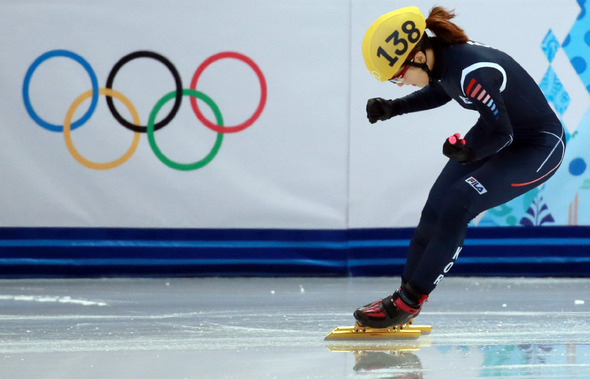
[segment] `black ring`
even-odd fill
[[[111,89],[115,76],[122,66],[133,59],[145,57],[154,59],[165,65],[170,71],[174,77],[176,88],[176,95],[174,104],[169,114],[159,122],[155,123],[154,130],[158,130],[168,124],[175,116],[180,107],[182,99],[182,84],[180,76],[174,65],[165,57],[157,53],[149,51],[136,51],[121,58],[113,67],[107,78],[106,88]],[[135,125],[125,119],[118,113],[110,96],[106,96],[107,105],[115,119],[123,126],[135,132],[147,133],[147,126],[139,125]]]

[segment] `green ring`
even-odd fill
[[[176,97],[176,91],[172,91],[161,98],[156,104],[152,110],[147,123],[147,134],[149,143],[155,155],[165,164],[171,168],[186,171],[199,169],[211,162],[218,152],[221,146],[223,139],[223,133],[217,133],[216,141],[210,152],[202,159],[193,163],[179,163],[170,159],[163,154],[157,145],[154,137],[155,121],[157,114],[165,103]],[[223,127],[223,119],[220,110],[213,100],[202,92],[190,89],[183,89],[182,96],[188,96],[195,97],[204,101],[212,110],[215,116],[218,125]]]

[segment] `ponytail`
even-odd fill
[[[465,43],[469,40],[463,29],[462,29],[453,23],[448,21],[455,17],[454,11],[449,11],[442,7],[436,7],[432,8],[432,9],[426,21],[426,27],[441,41],[448,44],[454,44]]]

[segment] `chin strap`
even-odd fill
[[[433,80],[432,76],[432,72],[428,67],[426,63],[427,62],[422,63],[418,63],[411,61],[406,63],[408,64],[406,65],[411,65],[409,66],[420,68],[427,73],[428,76],[430,81],[432,82]],[[426,57],[426,52],[423,48],[421,51],[423,52]]]
[[[429,78],[433,77],[432,76],[432,72],[428,67],[426,63],[422,63],[408,62],[407,64],[411,66],[420,68],[428,74]]]

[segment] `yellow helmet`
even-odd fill
[[[383,82],[392,78],[405,62],[408,56],[424,34],[426,26],[426,22],[424,17],[418,8],[414,6],[409,6],[385,14],[378,18],[368,29],[363,39],[362,50],[364,60],[367,67],[374,77]]]

